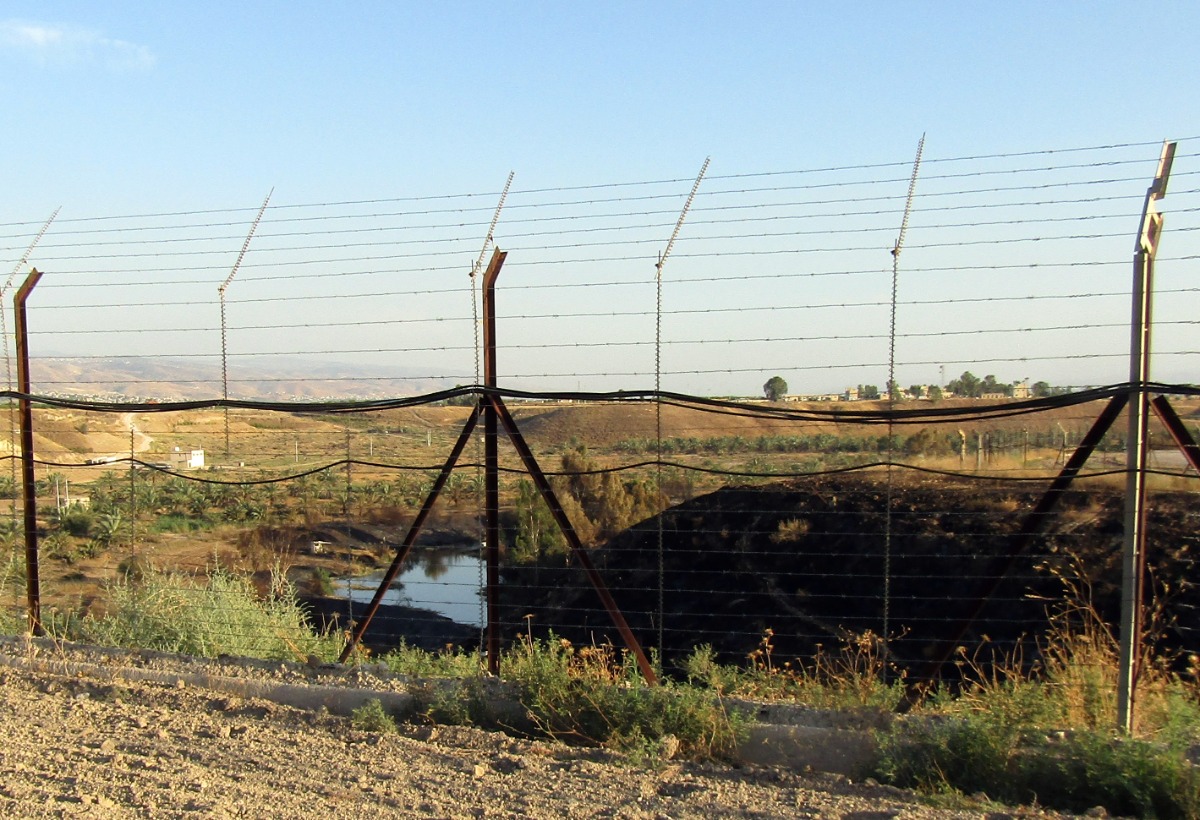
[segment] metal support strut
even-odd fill
[[[495,404],[486,397],[480,397],[484,423],[484,487],[487,636],[487,653],[489,673],[499,675],[500,649],[499,576],[499,546],[500,542],[499,503],[498,417]],[[494,292],[495,282],[507,255],[496,247],[483,279],[483,331],[484,387],[493,391],[497,386],[496,345],[496,322]]]
[[[935,646],[929,663],[915,679],[914,684],[919,687],[936,679],[951,660],[967,634],[978,621],[984,610],[1008,575],[1050,523],[1052,514],[1065,494],[1121,413],[1129,398],[1125,395],[1116,395],[1109,401],[1040,499],[1023,521],[1010,552],[994,560],[981,574],[985,581],[974,596],[974,605],[946,639]],[[921,694],[918,690],[912,690],[908,702],[908,706]]]
[[[458,439],[422,506],[412,523],[404,540],[397,549],[395,556],[361,619],[355,626],[348,641],[339,658],[338,663],[345,663],[361,640],[378,610],[386,593],[390,589],[443,488],[447,482],[477,423],[479,413],[478,406],[468,418]]]
[[[17,387],[22,396],[19,402],[21,452],[22,490],[26,560],[27,612],[30,631],[37,637],[44,634],[40,616],[40,580],[36,501],[36,486],[33,444],[33,437],[28,340],[26,313],[26,300],[42,275],[35,267],[15,294],[14,303],[17,361]]]

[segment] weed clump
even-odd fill
[[[387,666],[391,672],[418,678],[466,678],[479,675],[482,671],[480,655],[449,643],[440,651],[432,652],[408,645],[406,641],[401,640],[401,645],[381,656],[379,660]]]
[[[418,713],[431,722],[475,725],[553,739],[570,744],[603,747],[646,763],[679,757],[690,759],[730,759],[747,732],[748,720],[740,711],[728,709],[719,693],[700,687],[667,682],[654,686],[646,685],[630,656],[609,644],[576,648],[570,641],[551,635],[542,641],[527,635],[505,653],[502,662],[507,689],[503,694],[494,690],[502,685],[483,675],[477,657],[460,651],[429,653],[406,647],[381,659],[396,671],[447,678],[426,682],[417,694]],[[509,697],[514,701],[508,709],[501,703]]]
[[[1120,815],[1184,818],[1200,816],[1200,774],[1187,757],[1200,736],[1200,703],[1196,696],[1196,675],[1190,681],[1170,671],[1166,663],[1146,655],[1138,685],[1139,720],[1134,737],[1118,736],[1111,728],[1115,710],[1117,644],[1091,608],[1072,608],[1056,621],[1058,627],[1044,643],[1038,663],[1026,665],[1020,657],[999,658],[985,664],[960,652],[959,666],[965,680],[957,697],[938,692],[924,711],[894,724],[879,736],[879,756],[874,774],[886,783],[936,792],[986,793],[990,798],[1012,803],[1035,803],[1050,808],[1080,812],[1098,805]]]
[[[741,712],[727,708],[718,692],[666,682],[656,686],[645,685],[632,658],[609,644],[576,648],[569,641],[552,636],[540,641],[527,637],[507,655],[506,676],[516,684],[526,717],[537,732],[564,742],[601,746],[644,759],[668,759],[676,756],[691,759],[731,759],[749,724]]]
[[[904,676],[889,667],[884,640],[871,630],[858,634],[843,633],[840,645],[832,651],[819,646],[811,661],[779,661],[774,657],[773,631],[767,628],[756,648],[748,654],[746,667],[720,663],[712,647],[706,644],[696,647],[681,665],[688,681],[728,695],[765,700],[789,700],[820,708],[834,708],[894,710],[905,696]]]
[[[361,731],[385,734],[395,733],[397,729],[395,719],[387,712],[378,698],[371,698],[351,712],[351,723],[354,728]]]
[[[1048,732],[1010,722],[1001,714],[984,712],[961,718],[944,719],[928,718],[899,722],[881,737],[880,756],[875,775],[885,782],[932,792],[984,793],[992,799],[1021,804],[1035,803],[1055,809],[1082,812],[1099,805],[1116,814],[1186,819],[1200,815],[1200,777],[1178,748],[1143,740],[1115,737],[1100,731]]]
[[[304,660],[313,655],[326,661],[336,658],[340,646],[334,638],[317,634],[305,612],[300,607],[292,588],[277,575],[267,596],[261,598],[251,581],[217,566],[202,581],[180,573],[163,572],[144,565],[137,574],[130,572],[110,588],[110,605],[105,616],[72,621],[63,637],[104,645],[147,649],[206,657],[222,655],[287,660]]]

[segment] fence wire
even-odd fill
[[[892,246],[909,185],[909,163],[705,176],[674,250],[658,320],[655,259],[694,181],[684,178],[510,191],[494,239],[510,256],[498,283],[498,379],[520,428],[635,633],[672,665],[703,643],[730,661],[786,663],[878,634],[888,605],[890,659],[910,677],[952,673],[957,650],[987,646],[1034,663],[1046,631],[1063,618],[1116,624],[1126,427],[1118,417],[1052,514],[1034,522],[1029,515],[1112,397],[1127,391],[1132,246],[1158,145],[1130,144],[971,157],[926,155],[907,230],[891,335]],[[264,602],[297,595],[312,624],[340,636],[357,621],[477,400],[471,268],[499,193],[289,204],[282,188],[265,212],[226,296],[229,403],[218,401],[223,385],[219,286],[227,277],[258,207],[55,218],[28,261],[45,274],[29,306],[44,604],[70,628],[102,640],[131,599],[171,589],[175,609],[198,614],[222,582],[235,609],[221,617],[238,650],[303,657],[312,651],[302,624],[249,617]],[[367,637],[370,648],[476,646],[485,615],[479,591],[481,476],[468,449]],[[610,622],[513,452],[501,446],[502,574],[500,621],[505,642],[529,633],[619,644]],[[1198,256],[1195,138],[1177,152],[1156,274],[1155,384],[1195,436],[1198,291],[1189,275]],[[1151,440],[1150,625],[1168,653],[1200,651],[1193,584],[1197,475],[1156,420]],[[0,475],[0,495],[13,501],[3,593],[16,613],[24,592],[16,481]],[[0,224],[2,253],[21,258],[43,221]],[[887,413],[889,350],[894,340],[894,413]],[[780,376],[786,394],[766,402],[763,383]],[[882,477],[889,454],[895,465],[891,504]]]

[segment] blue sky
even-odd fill
[[[1200,135],[1200,64],[1194,44],[1200,7],[1183,3],[1141,8],[1124,3],[537,3],[107,3],[8,2],[0,14],[0,83],[10,122],[0,139],[1,223],[22,223],[4,244],[10,265],[39,223],[61,204],[63,218],[241,208],[221,235],[225,254],[205,275],[218,284],[228,271],[254,210],[273,186],[272,206],[479,193],[467,255],[510,169],[518,189],[680,179],[649,235],[664,239],[703,158],[711,156],[714,177],[885,163],[888,194],[903,193],[917,139],[927,133],[927,159],[1131,143],[1141,146],[1121,156],[1144,158],[1124,190],[1139,204],[1157,155],[1155,140]],[[703,392],[753,392],[762,381],[755,373],[706,383],[685,379],[664,386]],[[839,390],[843,382],[884,381],[876,370],[814,380],[814,390]],[[934,379],[930,355],[900,348],[922,364],[901,375],[902,382]],[[1114,258],[1127,259],[1134,224],[1114,222]],[[845,355],[879,364],[878,339]],[[753,318],[744,329],[723,329],[734,340],[754,337]],[[243,276],[253,280],[254,254],[269,238],[254,244]],[[577,274],[586,279],[610,275],[594,264]],[[922,227],[939,220],[914,217],[914,249]],[[823,292],[803,295],[809,302],[847,297]],[[709,300],[737,304],[737,299],[714,289]],[[895,203],[880,224],[899,225]],[[1106,381],[1119,367],[1096,372],[1089,380]],[[645,239],[648,260],[664,244]],[[872,239],[883,252],[895,237]],[[502,220],[498,241],[515,228]],[[633,335],[646,342],[644,320]],[[1029,375],[1011,367],[1001,377]],[[867,290],[887,291],[882,278]]]
[[[1196,130],[1196,95],[1178,91],[1200,87],[1195,42],[1200,7],[1184,3],[1134,9],[1126,3],[702,3],[348,3],[8,2],[0,35],[0,62],[11,127],[6,129],[3,182],[36,210],[85,198],[100,210],[163,202],[240,203],[275,185],[296,201],[361,193],[492,191],[512,168],[530,185],[688,176],[708,154],[727,172],[892,160],[908,154],[920,133],[963,154],[1186,136]]]

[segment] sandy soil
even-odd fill
[[[171,659],[101,655],[107,676],[73,676],[38,668],[37,651],[5,645],[0,651],[0,781],[0,815],[7,817],[301,818],[318,816],[367,817],[860,818],[1007,817],[1015,814],[939,810],[923,805],[908,792],[883,786],[853,784],[843,777],[707,764],[669,763],[656,768],[637,767],[605,753],[519,739],[470,728],[403,724],[396,735],[357,731],[348,719],[217,692],[177,680],[174,684],[140,682],[121,672],[133,663],[169,671]],[[295,680],[305,675],[289,667],[261,665],[241,673]],[[345,679],[345,685],[363,686],[362,676]],[[229,675],[231,666],[215,664],[218,674]]]

